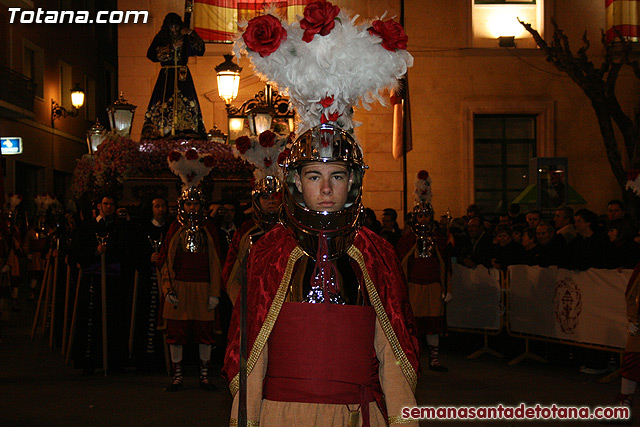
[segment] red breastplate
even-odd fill
[[[174,263],[175,279],[178,280],[190,282],[209,282],[209,258],[207,252],[197,253],[189,253],[178,250],[175,256]]]
[[[268,340],[268,366],[263,389],[265,399],[278,401],[339,404],[361,404],[363,410],[368,412],[368,403],[374,400],[372,393],[373,364],[375,356],[374,344],[376,315],[373,307],[326,304],[316,304],[288,302],[283,304],[279,316]]]
[[[437,256],[433,256],[426,258],[414,257],[410,257],[408,261],[408,280],[413,283],[420,284],[428,284],[438,282],[440,281],[440,264]]]

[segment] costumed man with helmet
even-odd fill
[[[215,386],[209,381],[208,373],[215,330],[214,324],[216,307],[219,301],[221,278],[220,252],[218,236],[214,226],[205,216],[205,199],[198,184],[211,170],[212,160],[211,155],[201,156],[193,147],[184,153],[175,151],[170,153],[168,159],[170,169],[183,180],[183,191],[178,201],[178,218],[171,225],[163,242],[157,264],[163,301],[161,315],[166,322],[166,340],[169,345],[172,381],[165,390],[171,392],[183,389],[183,349],[190,335],[199,346],[200,371],[199,386],[205,390],[215,390]]]
[[[438,231],[438,226],[434,220],[434,212],[431,202],[431,179],[427,171],[422,170],[418,173],[415,185],[415,205],[411,214],[411,231],[401,238],[396,247],[397,254],[408,282],[409,297],[420,336],[426,335],[429,352],[429,369],[434,371],[445,372],[449,370],[439,362],[439,336],[443,333],[445,324],[444,311],[444,305],[451,300],[452,296],[447,286],[451,270],[451,264],[447,249],[447,236],[441,235]]]
[[[392,246],[378,235],[360,225],[362,182],[365,169],[362,153],[352,134],[351,106],[366,93],[375,94],[383,87],[393,85],[412,63],[412,57],[403,49],[386,50],[380,43],[383,38],[373,28],[354,26],[352,19],[328,2],[314,2],[307,6],[300,27],[288,24],[269,14],[252,19],[237,47],[246,49],[256,69],[282,87],[288,87],[291,99],[300,117],[299,134],[285,162],[282,215],[284,224],[277,224],[251,248],[248,259],[246,331],[240,328],[242,300],[235,306],[223,370],[234,396],[230,425],[291,426],[383,426],[401,424],[417,425],[417,421],[402,418],[402,408],[414,406],[418,371],[419,350],[405,283]],[[285,34],[273,53],[255,52],[261,45],[253,42],[263,24],[277,27]],[[316,36],[302,31],[315,11],[328,16],[331,26]],[[246,332],[246,389],[239,388],[245,382],[240,372],[243,356],[241,338]],[[332,63],[339,48],[355,70]],[[246,392],[246,419],[237,420],[245,415],[241,397]],[[338,85],[347,91],[338,94]],[[396,23],[393,28],[405,32]]]
[[[243,136],[237,139],[235,149],[237,156],[255,166],[253,191],[251,197],[252,217],[244,223],[234,235],[223,269],[223,283],[231,301],[235,305],[240,289],[243,273],[246,273],[246,261],[250,247],[279,221],[280,208],[282,200],[282,171],[280,166],[288,152],[287,145],[289,138],[278,135],[270,130],[266,130],[258,137]]]

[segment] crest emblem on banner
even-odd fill
[[[565,278],[556,282],[554,303],[555,307],[555,313],[556,321],[564,334],[574,334],[575,330],[578,325],[579,317],[582,310],[582,296],[579,288],[576,282],[567,275]]]

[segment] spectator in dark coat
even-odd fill
[[[633,240],[633,232],[629,222],[622,218],[609,221],[607,234],[609,239],[609,243],[605,252],[606,260],[604,267],[609,269],[622,268],[633,269],[640,261],[640,245]]]
[[[597,215],[593,212],[587,209],[579,209],[575,215],[575,226],[577,235],[567,247],[567,255],[565,263],[562,266],[569,269],[578,270],[586,270],[590,268],[599,268],[604,266],[605,262],[605,248],[607,244],[606,237],[597,227],[598,221]]]
[[[562,264],[563,254],[565,247],[564,240],[555,237],[555,230],[552,225],[542,222],[536,229],[536,239],[539,245],[535,256],[535,265],[539,265],[541,267],[547,267],[553,265],[558,265]]]
[[[509,265],[518,264],[523,255],[523,246],[511,240],[511,228],[502,224],[497,224],[495,231],[495,239],[496,243],[493,246],[493,255],[491,262],[493,267],[505,271]]]
[[[484,230],[482,217],[472,217],[467,224],[467,231],[469,239],[464,248],[461,249],[459,263],[464,265],[469,268],[473,268],[480,264],[490,269],[491,265],[493,239],[492,236]]]

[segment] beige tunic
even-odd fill
[[[207,251],[209,259],[209,282],[191,282],[179,281],[175,279],[175,273],[173,264],[177,250],[179,250],[180,236],[187,226],[182,226],[174,235],[169,243],[167,259],[160,271],[160,280],[163,296],[172,291],[176,293],[179,303],[174,307],[165,297],[162,314],[164,319],[184,320],[214,321],[216,311],[208,310],[208,300],[210,296],[220,297],[221,273],[221,268],[212,235],[203,227],[207,237]]]

